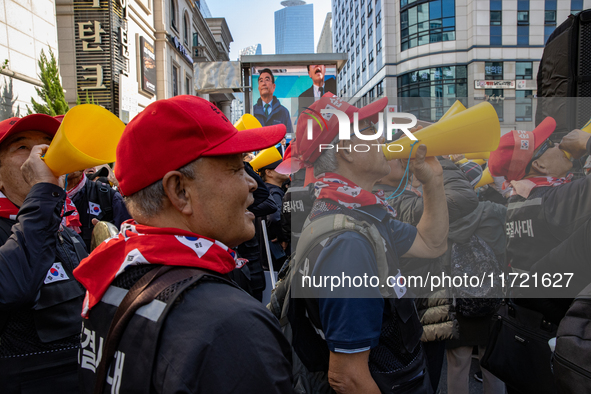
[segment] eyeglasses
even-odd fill
[[[529,173],[530,170],[533,162],[541,157],[547,150],[552,148],[555,146],[554,142],[549,139],[546,139],[543,144],[539,147],[537,152],[532,158],[526,167],[525,174]]]
[[[358,130],[358,133],[361,134],[365,131],[368,130],[372,129],[373,131],[372,135],[373,134],[375,134],[377,130],[378,129],[374,126],[376,125],[372,123],[370,125],[360,130]],[[352,129],[350,136],[351,137],[352,137],[356,134],[355,133]]]

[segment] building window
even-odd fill
[[[364,34],[362,37],[362,49],[365,45],[366,43],[366,39]]]
[[[549,36],[552,34],[556,27],[556,23],[557,1],[555,0],[545,0],[544,37],[544,44],[548,41]]]
[[[369,64],[370,64],[374,61],[373,50],[369,52]]]
[[[519,122],[528,122],[532,121],[532,90],[516,90],[515,95],[516,95],[515,114],[515,120]]]
[[[354,44],[354,37],[356,36],[352,35],[351,37],[350,44],[352,47]]]
[[[177,67],[173,65],[172,68],[172,86],[173,90],[172,92],[173,96],[177,96],[179,94],[179,90],[178,71],[179,71],[178,67]]]
[[[359,8],[356,8],[355,13],[355,14],[356,19],[359,15]]]
[[[494,1],[494,0],[490,2],[491,7],[490,16],[490,45],[502,45],[502,10],[493,10],[493,8],[499,8],[502,6],[500,1]]]
[[[358,67],[356,71],[356,74],[358,80],[360,77],[360,68]]]
[[[365,24],[365,13],[363,13],[361,17],[361,27],[363,28]]]
[[[189,26],[188,17],[186,14],[185,17],[183,19],[183,38],[185,46],[188,46],[189,44],[189,39],[190,33]]]
[[[384,92],[383,87],[383,80],[376,85],[376,93],[377,97],[378,97],[382,96]]]
[[[376,27],[379,26],[379,25],[381,21],[381,9],[378,13],[377,11],[376,18]]]
[[[402,10],[400,14],[401,28],[401,51],[418,46],[436,42],[455,40],[455,0],[435,0],[430,2],[409,6]]]
[[[353,63],[355,59],[355,53],[353,52],[351,52],[351,56],[350,60],[351,58],[351,63]]]
[[[376,52],[377,54],[381,53],[382,49],[382,39],[381,39],[377,42],[376,47]]]
[[[369,90],[367,94],[368,98],[372,99],[373,97],[374,99],[374,90],[373,88]],[[373,100],[369,100],[370,102]]]
[[[195,32],[193,34],[193,46],[199,46],[198,34],[199,33]]]
[[[170,10],[171,16],[170,14],[171,25],[175,30],[179,30],[177,28],[177,13],[175,0],[170,0]]]
[[[192,95],[190,79],[189,77],[186,77],[185,81],[186,93],[188,95]]]
[[[370,16],[373,10],[372,6],[372,2],[370,1],[368,1],[367,11],[368,17]]]
[[[516,79],[518,80],[533,79],[533,71],[532,62],[516,62]]]
[[[503,78],[503,62],[485,62],[485,79],[488,80],[502,80]]]
[[[499,121],[504,121],[504,89],[485,89],[486,100],[490,102],[496,110]]]
[[[525,46],[529,45],[529,0],[518,0],[517,21],[517,46]]]
[[[359,35],[359,25],[357,25],[355,31],[356,35]]]
[[[467,86],[467,66],[448,66],[423,69],[406,73],[398,77],[398,102],[401,103],[401,111],[411,113],[421,119],[429,121],[437,121],[456,100],[468,97]]]
[[[352,82],[355,82],[355,75],[356,74],[352,73],[351,78]]]
[[[583,9],[583,0],[571,0],[571,14],[575,15],[582,11]]]
[[[366,60],[363,60],[362,65],[362,71],[365,71],[366,69]]]
[[[356,47],[356,54],[359,55],[360,53],[360,47],[359,43]]]
[[[371,37],[373,33],[373,26],[371,23],[368,28],[368,37]]]

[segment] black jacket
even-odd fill
[[[0,257],[0,328],[2,328],[0,340],[0,379],[3,383],[3,392],[20,392],[26,385],[35,384],[41,392],[71,392],[77,388],[77,373],[76,362],[81,320],[80,316],[85,289],[74,279],[72,271],[86,255],[81,239],[73,231],[62,227],[60,214],[65,200],[65,192],[57,186],[49,183],[41,183],[32,187],[19,211],[16,222],[8,219],[0,219],[1,238]]]
[[[119,352],[117,364],[118,372],[110,372],[109,376],[117,375],[121,392],[162,393],[256,393],[275,394],[292,392],[291,359],[291,349],[274,316],[258,302],[241,290],[217,277],[206,277],[197,283],[190,284],[185,280],[172,286],[160,293],[156,299],[146,306],[158,317],[150,319],[136,312],[126,327],[117,348]],[[90,311],[89,318],[84,320],[84,331],[83,340],[91,337],[98,341],[106,337],[116,309],[110,295],[125,292],[154,266],[132,267],[116,278],[102,300]],[[83,393],[91,393],[95,379],[96,349],[88,342],[82,344],[85,353],[82,358],[80,374]],[[107,383],[104,392],[111,392],[111,383]]]
[[[443,180],[448,208],[449,222],[452,223],[473,211],[478,205],[478,198],[465,175],[455,164],[449,160],[441,159],[440,162],[443,168]],[[423,199],[412,192],[405,191],[400,197],[392,200],[388,200],[389,204],[397,211],[397,218],[401,221],[416,226],[419,222],[423,212]],[[376,185],[373,190],[380,189],[386,190],[386,197],[392,194],[395,189],[384,185]]]

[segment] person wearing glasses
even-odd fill
[[[570,156],[577,159],[591,152],[591,135],[577,129],[572,131],[563,138],[560,144],[553,143],[549,138],[556,127],[556,122],[548,116],[533,132],[513,131],[502,136],[499,147],[495,152],[491,152],[488,165],[492,176],[504,176],[506,180],[505,187],[512,186],[512,192],[509,198],[505,227],[507,239],[507,266],[512,273],[528,275],[534,264],[549,254],[591,219],[591,200],[589,196],[591,189],[591,177],[572,180]],[[535,295],[539,298],[522,298],[534,294],[536,289],[520,289],[511,289],[510,295],[516,304],[539,313],[545,321],[558,325],[568,309],[572,299],[566,298],[549,298],[548,288]],[[532,360],[522,360],[525,369],[542,368],[538,365],[547,365],[547,371],[540,371],[539,376],[551,376],[550,367],[550,356],[546,362],[534,365]],[[557,272],[570,272],[566,266],[565,255],[553,262]],[[508,393],[520,392],[507,385]],[[534,286],[533,282],[529,282],[530,287]]]

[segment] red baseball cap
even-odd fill
[[[525,171],[528,164],[533,157],[535,150],[552,134],[556,127],[556,121],[551,117],[547,117],[531,132],[515,130],[505,134],[501,137],[498,149],[490,153],[488,164],[489,172],[494,176],[503,176],[509,181],[522,179],[526,175]]]
[[[321,109],[336,109],[346,113],[352,123],[354,118],[354,113],[359,113],[358,117],[359,121],[369,118],[374,118],[378,120],[378,113],[384,110],[388,102],[387,98],[380,99],[360,109],[347,103],[347,102],[331,93],[326,93],[317,101],[300,114],[297,124],[295,146],[292,155],[292,160],[296,157],[304,166],[312,166],[321,153],[319,149],[320,144],[328,144],[339,134],[339,123],[336,116],[324,117],[320,114]],[[313,119],[313,138],[309,140],[307,134],[307,127],[308,119]]]
[[[22,131],[41,131],[52,137],[55,135],[60,126],[60,122],[48,115],[42,114],[32,114],[21,118],[13,117],[0,122],[0,144],[8,137]]]
[[[127,125],[117,146],[115,173],[121,192],[128,196],[163,178],[166,173],[177,169],[203,156],[222,156],[260,150],[274,145],[282,139],[286,132],[285,125],[277,125],[253,129],[238,131],[220,110],[207,100],[195,96],[184,95],[166,99],[158,100],[147,107]]]

